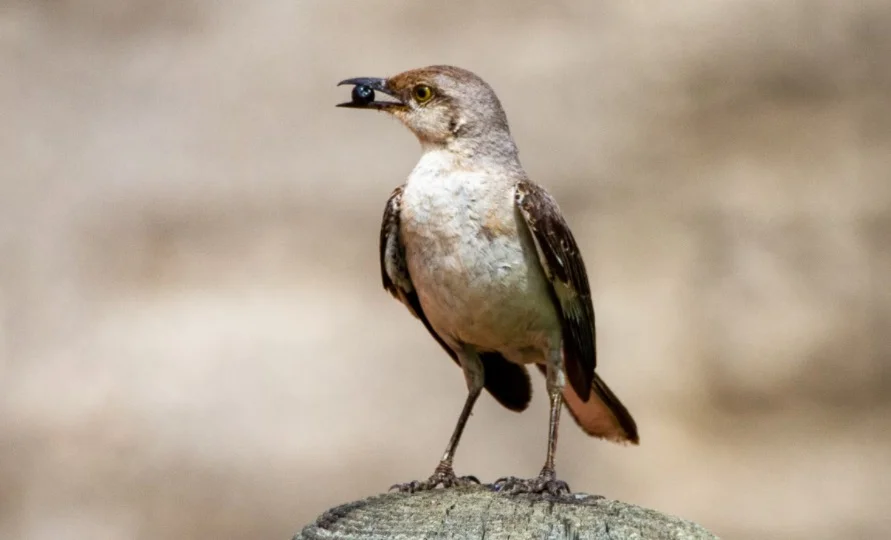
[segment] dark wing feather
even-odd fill
[[[479,355],[484,367],[485,388],[501,405],[510,410],[520,412],[526,409],[530,402],[532,393],[530,377],[525,366],[512,363],[497,352],[484,352]]]
[[[553,296],[560,308],[562,327],[565,369],[571,384],[580,398],[586,402],[590,395],[596,364],[595,319],[587,273],[578,246],[555,201],[543,188],[529,181],[521,181],[516,185],[515,202],[534,240],[541,265],[551,283]]]
[[[391,195],[387,203],[383,217],[380,235],[380,264],[383,287],[406,306],[414,316],[420,320],[431,335],[456,363],[461,366],[456,354],[444,341],[433,328],[423,311],[419,298],[411,281],[405,258],[405,251],[400,236],[400,207],[403,188],[399,186]],[[487,352],[480,354],[484,369],[485,387],[497,401],[510,410],[521,411],[527,407],[531,399],[531,384],[527,369],[523,366],[511,363],[498,353]]]

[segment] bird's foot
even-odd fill
[[[543,469],[539,476],[531,479],[522,479],[515,477],[507,477],[496,480],[492,485],[493,489],[498,492],[512,495],[524,493],[541,494],[547,494],[556,497],[566,496],[570,494],[570,489],[567,483],[556,479],[555,471],[547,469]]]
[[[459,487],[481,484],[475,476],[469,476],[457,477],[454,472],[451,465],[441,463],[436,469],[434,473],[425,481],[413,481],[401,484],[396,484],[390,487],[390,490],[396,490],[403,493],[412,493],[434,489],[440,486],[444,488]]]

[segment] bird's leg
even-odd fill
[[[389,488],[408,493],[433,489],[440,485],[445,488],[464,485],[479,484],[479,480],[474,476],[456,477],[452,465],[455,452],[466,424],[471,414],[474,405],[484,387],[484,376],[482,364],[477,355],[473,354],[470,359],[461,358],[462,367],[464,367],[468,388],[468,395],[457,423],[441,460],[434,472],[426,481],[414,481],[402,484],[397,484]]]
[[[558,435],[560,415],[563,403],[562,392],[565,385],[565,375],[562,368],[562,355],[559,364],[549,362],[547,372],[547,388],[550,401],[550,409],[547,453],[545,463],[538,477],[530,479],[522,479],[515,477],[508,477],[497,480],[493,485],[495,490],[511,494],[522,493],[546,493],[556,496],[567,495],[570,491],[567,483],[556,479],[555,464],[555,457]]]
[[[472,476],[458,478],[454,473],[452,465],[455,451],[474,404],[481,392],[481,388],[471,390],[467,397],[462,412],[441,460],[434,472],[426,481],[412,481],[407,483],[394,485],[389,489],[396,489],[401,492],[406,492],[410,493],[433,489],[441,485],[445,488],[461,485],[478,484],[479,480]]]
[[[562,392],[562,388],[553,387],[549,384],[548,390],[550,401],[550,410],[548,444],[546,459],[545,463],[539,475],[536,485],[536,492],[546,491],[555,495],[565,494],[570,492],[569,486],[564,482],[556,479],[555,464],[555,457],[558,435],[560,415],[563,403]]]

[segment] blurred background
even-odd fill
[[[858,2],[769,0],[649,2],[491,1],[416,2],[171,0],[5,0],[0,9],[0,539],[287,538],[326,508],[386,490],[392,483],[427,477],[437,463],[465,398],[464,378],[417,321],[380,288],[377,246],[380,217],[391,189],[402,183],[420,154],[409,132],[383,115],[334,108],[350,91],[334,84],[347,77],[388,75],[434,63],[458,64],[482,75],[501,96],[528,172],[559,200],[587,259],[598,316],[600,372],[636,416],[643,437],[640,448],[623,448],[587,438],[569,421],[561,433],[557,471],[575,490],[602,494],[694,520],[728,539],[887,538],[891,533],[891,137],[891,4],[880,0]],[[534,476],[544,457],[547,416],[543,382],[534,372],[536,396],[526,414],[509,413],[484,394],[459,449],[455,469],[490,481],[504,475]]]

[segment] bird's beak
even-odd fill
[[[337,86],[345,85],[364,86],[370,88],[375,91],[394,97],[397,101],[381,101],[375,100],[369,101],[357,100],[354,93],[354,100],[338,104],[337,107],[355,108],[381,110],[404,107],[404,103],[398,95],[388,88],[386,79],[361,77],[344,80],[339,82]]]

